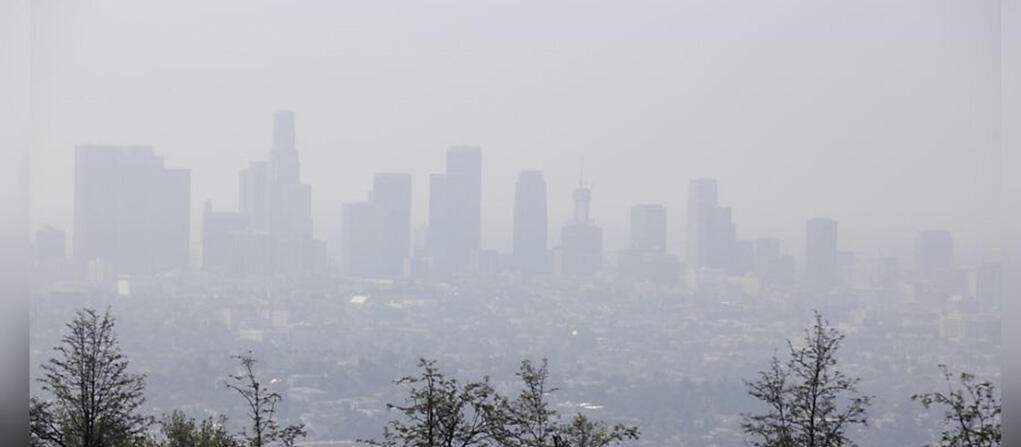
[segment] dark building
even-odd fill
[[[373,187],[369,201],[373,207],[379,236],[378,243],[378,262],[374,273],[385,276],[403,276],[405,271],[405,261],[409,258],[411,242],[411,175],[406,173],[375,173],[373,179]]]
[[[550,263],[547,248],[547,192],[545,180],[541,171],[524,171],[519,174],[516,184],[513,219],[512,261],[516,270],[525,274],[539,274],[548,273]]]
[[[560,251],[560,266],[559,271],[561,275],[572,277],[591,277],[602,268],[602,229],[591,221],[589,214],[591,197],[591,189],[580,186],[573,191],[574,207],[574,218],[563,227]]]
[[[837,222],[831,219],[821,218],[815,218],[807,221],[806,228],[805,265],[803,286],[808,293],[824,293],[836,286],[838,277],[837,230]]]
[[[162,158],[156,156],[151,147],[97,146],[77,146],[76,150],[74,259],[81,265],[91,262],[104,264],[113,273],[138,275],[163,273],[188,268],[189,259],[190,173],[185,169],[171,169],[164,167]]]

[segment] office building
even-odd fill
[[[105,146],[81,145],[76,147],[75,188],[75,217],[74,259],[83,267],[91,261],[97,261],[113,274],[142,275],[164,273],[188,268],[189,259],[190,172],[185,169],[166,168],[161,157],[156,156],[152,147]]]
[[[512,260],[515,270],[527,275],[548,273],[549,269],[549,258],[547,250],[547,192],[545,180],[541,171],[524,171],[518,175],[515,191],[513,218]]]

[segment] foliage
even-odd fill
[[[489,438],[491,431],[488,425],[492,420],[495,393],[486,379],[460,386],[456,380],[447,378],[437,369],[436,361],[421,359],[418,364],[422,371],[419,376],[400,378],[394,383],[411,386],[405,405],[388,404],[388,409],[398,411],[403,418],[392,420],[384,430],[383,441],[372,444],[388,446],[411,446],[446,447],[480,445]]]
[[[871,403],[871,396],[859,394],[857,389],[860,379],[849,377],[837,368],[836,354],[844,337],[816,312],[814,325],[805,331],[804,346],[797,347],[788,339],[789,361],[782,362],[774,356],[768,369],[760,372],[756,381],[746,381],[751,396],[764,403],[767,408],[763,413],[744,415],[742,427],[746,433],[755,437],[753,445],[767,447],[834,447],[855,445],[847,436],[847,430],[854,425],[867,426],[867,409]]]
[[[548,367],[545,359],[538,369],[529,361],[522,362],[518,375],[522,380],[524,387],[515,399],[511,399],[498,395],[485,379],[460,386],[456,380],[446,378],[437,368],[435,361],[422,359],[419,363],[422,373],[416,377],[407,377],[397,380],[397,384],[412,385],[405,405],[388,405],[389,409],[398,411],[402,417],[391,422],[384,430],[383,441],[364,441],[374,445],[390,446],[441,447],[493,446],[506,447],[604,447],[639,437],[637,428],[617,424],[611,428],[604,422],[591,420],[580,414],[564,425],[548,400],[549,394],[557,390],[547,385]]]
[[[1002,436],[1001,427],[1001,419],[1002,405],[994,385],[988,381],[977,382],[972,374],[960,373],[957,377],[961,387],[954,387],[954,376],[946,365],[939,365],[947,385],[947,393],[937,392],[913,395],[912,400],[920,402],[927,409],[935,405],[945,407],[944,428],[938,445],[945,447],[991,447],[1000,445]]]
[[[151,419],[141,415],[138,410],[144,402],[145,375],[128,373],[128,360],[120,351],[114,330],[114,320],[108,311],[101,315],[92,309],[78,310],[74,319],[66,325],[69,331],[54,350],[57,354],[42,366],[44,373],[40,380],[43,390],[52,395],[52,400],[42,400],[33,396],[29,409],[32,445],[70,447],[100,447],[138,444],[142,440],[145,431],[151,424]]]
[[[282,398],[278,393],[272,392],[259,381],[254,371],[256,362],[252,352],[246,354],[233,357],[239,361],[241,373],[230,375],[226,386],[230,389],[235,391],[244,399],[247,406],[247,414],[251,422],[250,426],[241,434],[245,442],[249,447],[261,447],[266,446],[275,441],[279,441],[286,446],[293,446],[297,439],[305,437],[306,433],[302,424],[280,428],[275,419],[276,406]]]
[[[207,418],[197,422],[194,418],[187,418],[181,411],[174,411],[160,422],[160,431],[161,439],[151,444],[160,447],[240,447],[241,443],[226,431],[224,427],[226,419],[222,416],[217,419]]]

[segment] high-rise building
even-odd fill
[[[91,261],[103,263],[119,274],[153,274],[185,269],[189,264],[190,173],[187,169],[166,169],[162,157],[157,157],[151,147],[99,146],[76,146],[75,193],[75,224],[74,257],[82,267]]]
[[[411,175],[406,173],[375,173],[373,179],[373,188],[371,193],[370,202],[374,210],[378,227],[378,261],[374,273],[385,276],[403,276],[405,270],[404,265],[410,254],[411,239]]]
[[[263,231],[267,230],[268,182],[268,163],[261,161],[252,161],[247,168],[240,171],[239,176],[239,210],[248,219],[248,229]]]
[[[249,227],[249,218],[246,214],[239,212],[219,212],[213,211],[212,203],[207,201],[204,208],[202,231],[202,270],[207,272],[230,273],[236,273],[241,269],[240,265],[246,261],[239,258],[245,254],[243,248],[239,246],[243,240],[242,235]]]
[[[806,226],[806,235],[804,281],[805,290],[810,293],[824,293],[836,286],[838,277],[837,222],[831,219],[823,218],[808,219]]]
[[[272,239],[274,248],[272,258],[274,270],[279,273],[295,273],[320,268],[324,258],[322,243],[313,238],[311,210],[311,189],[309,185],[301,183],[299,158],[296,145],[294,113],[290,111],[277,111],[274,116],[274,130],[269,162],[266,168],[267,177],[266,228]],[[258,180],[253,180],[253,186],[258,188]]]
[[[709,254],[711,247],[710,238],[710,231],[713,220],[711,211],[717,207],[717,185],[714,179],[699,178],[690,180],[688,190],[687,215],[685,259],[688,269],[697,269],[709,266]]]
[[[763,286],[770,289],[788,289],[793,286],[795,265],[793,256],[782,256],[780,249],[780,240],[772,238],[760,238],[754,240],[754,258],[752,272],[762,280]]]
[[[930,230],[918,232],[915,242],[915,255],[917,274],[919,279],[924,281],[948,283],[953,270],[953,240],[950,231]]]
[[[583,277],[592,276],[602,268],[602,229],[593,223],[590,216],[591,189],[580,185],[573,191],[574,207],[574,218],[562,228],[559,274],[566,276]]]
[[[428,251],[437,273],[442,275],[466,270],[471,266],[473,257],[480,248],[481,232],[481,150],[477,147],[456,146],[449,149],[446,154],[446,171],[443,175],[435,174],[430,177],[430,203]]]
[[[618,252],[618,266],[621,279],[628,280],[650,281],[660,284],[672,284],[677,282],[681,277],[680,264],[675,256],[667,254],[667,218],[666,209],[660,204],[640,204],[632,207],[630,215],[630,246]]]
[[[718,207],[717,184],[714,179],[698,178],[690,181],[689,185],[686,260],[689,268],[697,270],[702,268],[719,269],[732,269],[736,231],[732,220],[730,207]]]
[[[526,274],[537,274],[548,273],[549,261],[547,250],[547,190],[542,171],[522,171],[517,179],[514,203],[512,253],[514,266],[516,270]]]
[[[630,218],[630,248],[640,250],[654,252],[666,252],[667,222],[666,210],[662,205],[654,204],[641,204],[632,207]]]

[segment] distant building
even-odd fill
[[[391,277],[403,276],[405,272],[405,262],[410,257],[411,237],[411,175],[406,173],[375,173],[373,179],[373,187],[369,201],[377,214],[376,219],[379,234],[378,245],[378,261],[375,274]]]
[[[449,148],[446,154],[446,173],[430,175],[428,256],[433,259],[432,266],[440,276],[469,270],[476,251],[480,250],[481,230],[481,150],[477,147],[456,146]]]
[[[266,231],[267,227],[268,185],[268,163],[260,161],[252,161],[248,167],[239,172],[239,210],[241,214],[245,215],[248,221],[247,227],[254,230]]]
[[[837,230],[837,222],[831,219],[821,218],[815,218],[807,221],[806,228],[805,265],[803,286],[808,293],[824,293],[836,286],[838,277]]]
[[[794,284],[795,264],[793,256],[785,256],[781,255],[779,239],[769,238],[761,238],[753,240],[753,265],[752,270],[755,275],[762,279],[763,288],[774,290],[789,290]]]
[[[660,204],[641,204],[632,207],[630,218],[630,248],[640,250],[654,252],[666,252],[667,218],[666,209]]]
[[[300,182],[300,166],[295,140],[294,114],[290,111],[277,111],[274,117],[273,144],[270,151],[270,160],[268,165],[267,228],[274,240],[274,248],[273,257],[275,270],[279,273],[295,273],[312,270],[314,266],[310,265],[314,258],[314,243],[312,235],[311,196],[311,186]]]
[[[736,229],[732,219],[730,208],[718,206],[717,184],[715,179],[699,178],[690,180],[688,194],[687,237],[685,255],[687,272],[686,277],[691,287],[700,284],[708,284],[712,281],[697,280],[697,276],[704,270],[715,270],[720,271],[708,277],[719,277],[721,273],[732,273],[735,269],[735,259]]]
[[[239,257],[244,255],[244,251],[240,245],[243,241],[241,234],[248,229],[249,221],[248,216],[240,212],[214,212],[211,201],[207,201],[204,208],[202,228],[202,271],[226,273],[236,273],[242,270],[241,265],[245,261]]]
[[[111,274],[147,275],[186,269],[189,263],[190,175],[189,170],[165,168],[161,157],[156,156],[152,147],[106,146],[76,146],[74,259],[83,267],[91,261],[99,260]]]
[[[512,257],[515,270],[527,274],[539,274],[548,273],[550,262],[547,247],[547,192],[545,180],[541,171],[522,171],[517,179],[514,202],[513,219]]]
[[[630,223],[630,246],[618,252],[618,268],[621,279],[633,281],[649,281],[660,284],[674,284],[679,282],[682,273],[680,263],[676,257],[666,253],[667,237],[667,210],[660,204],[641,204],[631,208]]]
[[[602,268],[602,252],[603,248],[602,229],[593,223],[589,214],[590,210],[591,190],[583,186],[579,186],[573,191],[574,207],[574,218],[563,227],[561,240],[559,273],[564,276],[575,277],[591,277]]]

